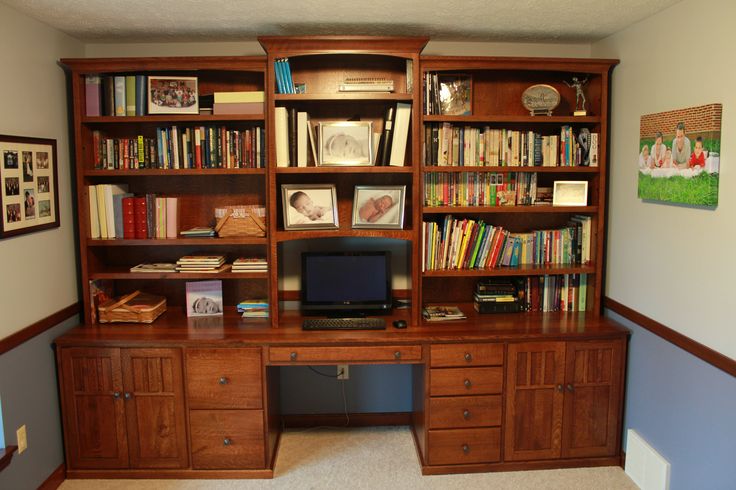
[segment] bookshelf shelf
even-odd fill
[[[316,239],[320,238],[345,237],[374,238],[385,238],[412,241],[414,238],[414,230],[384,230],[339,228],[335,230],[314,230],[292,231],[277,231],[275,234],[275,242],[281,242],[305,239]]]
[[[328,102],[351,101],[375,102],[396,101],[410,101],[414,98],[412,94],[374,92],[373,92],[349,92],[345,93],[303,94],[276,94],[273,96],[275,101],[287,101],[292,102],[305,101]]]
[[[577,166],[558,166],[552,167],[530,166],[435,166],[425,165],[421,168],[424,173],[443,172],[449,173],[456,172],[481,172],[504,173],[516,172],[547,173],[568,173],[595,174],[599,172],[599,167]]]
[[[167,125],[173,123],[184,123],[188,122],[197,123],[205,123],[220,122],[224,123],[242,121],[265,121],[265,114],[237,114],[219,115],[185,114],[183,115],[159,115],[137,116],[84,116],[80,119],[83,124],[92,125],[100,124],[101,125],[135,123],[149,123],[163,125]]]
[[[90,275],[92,279],[125,280],[194,280],[217,279],[233,280],[246,279],[259,279],[264,280],[268,279],[268,272],[232,272],[210,273],[181,272],[163,273],[131,273],[128,268],[116,268],[110,267]]]
[[[545,124],[561,125],[570,124],[600,124],[601,118],[597,116],[544,116],[504,115],[480,114],[478,115],[455,116],[445,115],[423,115],[422,119],[424,123],[438,122],[471,123],[495,123],[522,124],[534,125]]]
[[[211,176],[234,175],[266,175],[266,168],[203,168],[201,169],[118,169],[114,170],[100,169],[90,169],[84,170],[83,175],[86,177],[123,177],[127,178],[144,177],[149,177],[196,176],[200,177]]]
[[[443,277],[469,277],[520,276],[536,276],[556,274],[586,274],[595,272],[595,266],[565,265],[527,265],[516,267],[502,267],[490,269],[464,269],[424,271],[422,274],[424,278]]]
[[[584,214],[598,213],[598,206],[498,206],[472,206],[456,207],[446,206],[436,207],[423,207],[423,213],[428,214],[462,214],[485,213],[492,214],[496,213],[505,214],[517,213],[524,214],[567,214],[571,213]]]
[[[124,247],[147,246],[169,247],[174,246],[194,246],[211,247],[241,245],[261,245],[265,246],[268,242],[267,238],[253,237],[219,238],[211,237],[213,238],[187,238],[165,239],[90,239],[88,243],[89,247]]]
[[[322,166],[320,167],[282,167],[275,170],[277,174],[341,174],[345,173],[354,174],[412,174],[414,170],[411,166],[404,166],[400,167],[388,166]]]

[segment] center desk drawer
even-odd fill
[[[269,362],[307,362],[311,363],[320,362],[330,363],[337,362],[411,362],[422,361],[422,349],[420,345],[410,345],[390,346],[356,346],[334,347],[270,347]]]
[[[262,409],[262,369],[260,348],[220,348],[216,349],[186,349],[186,380],[189,408],[194,409],[204,408],[213,409],[238,408],[245,409]]]
[[[501,394],[503,386],[503,367],[486,367],[482,368],[454,368],[430,369],[430,396],[467,395]]]
[[[504,345],[496,343],[478,343],[474,344],[437,344],[431,345],[430,352],[430,367],[457,367],[492,366],[503,365],[504,355]]]

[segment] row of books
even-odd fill
[[[276,81],[276,89],[278,94],[297,94],[292,77],[291,70],[288,58],[277,58],[274,62],[274,70]]]
[[[439,74],[436,72],[427,72],[424,74],[423,85],[424,92],[423,109],[423,114],[428,115],[442,115],[440,93]]]
[[[128,192],[128,184],[99,184],[87,186],[89,203],[90,239],[114,239],[119,238],[132,239],[161,238],[176,238],[178,227],[178,198],[158,196],[154,194],[147,194],[143,196],[136,196]]]
[[[576,133],[570,125],[563,126],[560,130],[560,134],[544,135],[531,131],[491,128],[487,126],[482,128],[465,125],[455,125],[447,123],[432,123],[425,125],[424,164],[430,166],[543,166],[547,167],[566,166],[598,166],[598,133],[591,133],[587,130]],[[577,139],[581,133],[586,140],[587,150]]]
[[[221,126],[202,126],[181,128],[176,126],[156,128],[156,138],[151,138],[139,135],[134,138],[107,138],[98,130],[93,131],[93,144],[95,149],[93,157],[94,169],[149,169],[236,168],[264,168],[266,159],[265,144],[265,132],[260,126],[243,130],[230,130]]]
[[[555,311],[568,311],[573,312],[586,311],[588,290],[588,274],[581,274],[548,275],[540,276],[531,276],[524,278],[523,289],[523,301],[522,308],[527,311],[540,311],[544,312]]]
[[[559,229],[512,233],[500,226],[494,226],[483,221],[464,218],[459,219],[447,214],[441,224],[436,222],[423,222],[422,271],[473,269],[487,269],[506,266],[535,265],[587,264],[591,262],[590,249],[592,230],[592,219],[588,216],[573,216],[568,225]]]
[[[447,173],[443,172],[431,172],[424,175],[424,206],[493,206],[552,205],[552,188],[546,187],[538,187],[537,183],[538,179],[537,173],[529,173],[513,172],[505,174],[501,173],[479,172]]]
[[[147,114],[147,77],[143,75],[130,75],[108,76],[91,74],[85,76],[85,115],[90,117],[101,116],[141,116]]]

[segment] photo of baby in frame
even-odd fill
[[[341,122],[320,122],[318,126],[319,138],[319,165],[373,165],[373,140],[372,121],[343,121]]]
[[[354,193],[352,227],[357,228],[403,229],[404,209],[406,186],[402,185],[395,186],[356,186]]]
[[[206,281],[186,282],[186,293],[187,317],[206,316],[221,316],[223,312],[222,281],[217,280]]]
[[[297,184],[284,184],[281,186],[282,192],[282,207],[284,219],[284,229],[289,230],[312,229],[334,229],[339,227],[338,220],[336,190],[335,186],[331,184],[303,185]]]

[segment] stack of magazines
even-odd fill
[[[235,260],[232,265],[232,272],[263,272],[267,271],[267,264],[266,259],[262,258],[242,258],[242,257]]]
[[[177,262],[177,266],[176,270],[180,272],[213,273],[224,272],[231,266],[225,263],[225,257],[220,255],[190,255],[181,257]]]
[[[237,306],[237,311],[242,314],[242,318],[268,318],[268,303],[266,299],[253,299],[241,301]]]
[[[423,318],[427,321],[431,322],[436,321],[461,320],[466,318],[465,314],[457,306],[435,305],[433,306],[425,306],[423,310]]]

